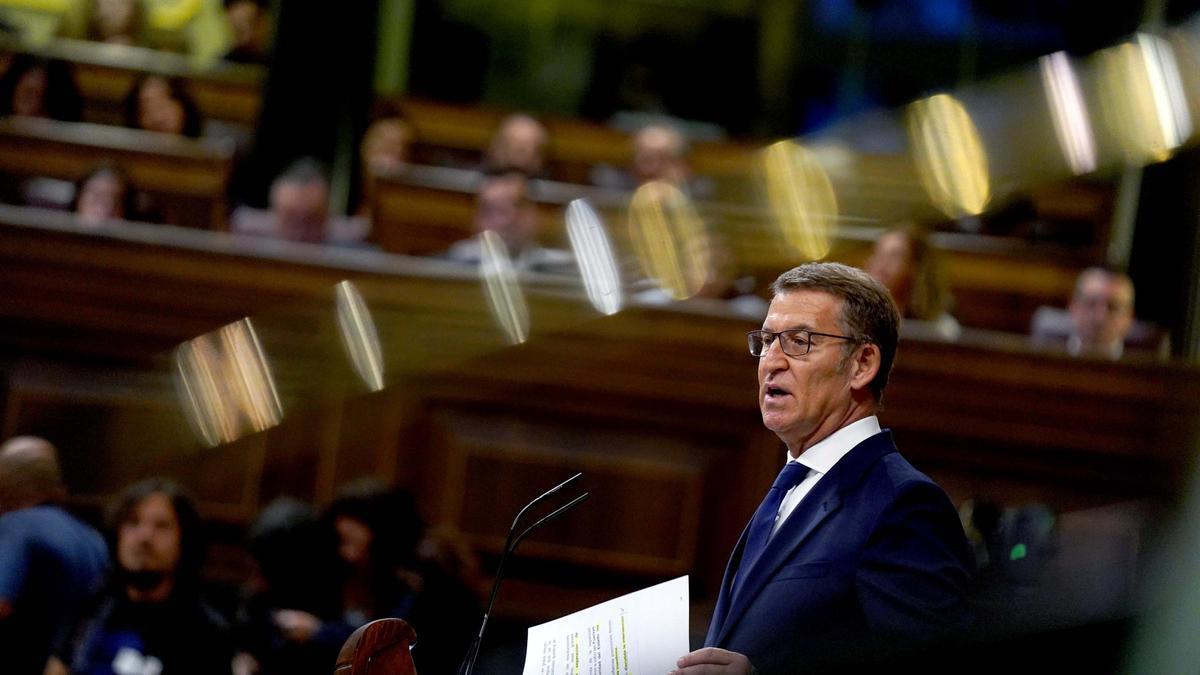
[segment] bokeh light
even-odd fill
[[[911,103],[907,112],[907,129],[913,159],[922,184],[935,206],[950,218],[979,215],[985,210],[990,198],[989,172],[986,152],[978,131],[966,109],[957,99],[948,94],[940,94]]]

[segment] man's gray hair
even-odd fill
[[[840,263],[826,262],[813,262],[801,265],[781,274],[771,286],[774,296],[798,290],[809,290],[825,292],[842,299],[841,324],[845,334],[860,342],[869,342],[878,346],[881,356],[879,370],[869,386],[877,402],[881,401],[896,355],[900,317],[896,304],[886,287],[863,271]]]

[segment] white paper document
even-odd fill
[[[689,578],[684,576],[600,604],[553,621],[530,628],[523,675],[660,675],[674,670],[677,659],[689,652],[688,622],[689,614]]]

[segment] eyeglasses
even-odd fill
[[[785,354],[792,356],[803,356],[808,354],[812,346],[814,336],[827,337],[859,342],[860,338],[816,332],[804,329],[791,329],[777,332],[762,330],[751,331],[747,333],[749,349],[752,355],[760,358],[764,356],[774,341],[778,338],[782,349]]]

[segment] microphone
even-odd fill
[[[579,472],[534,499],[519,511],[510,527],[486,608],[479,629],[458,670],[458,675],[470,675],[473,671],[493,606],[503,577],[505,565],[509,557],[524,538],[547,522],[572,509],[585,500],[590,493],[584,493],[539,519],[516,535],[519,523],[529,510],[580,478],[583,474]]]

